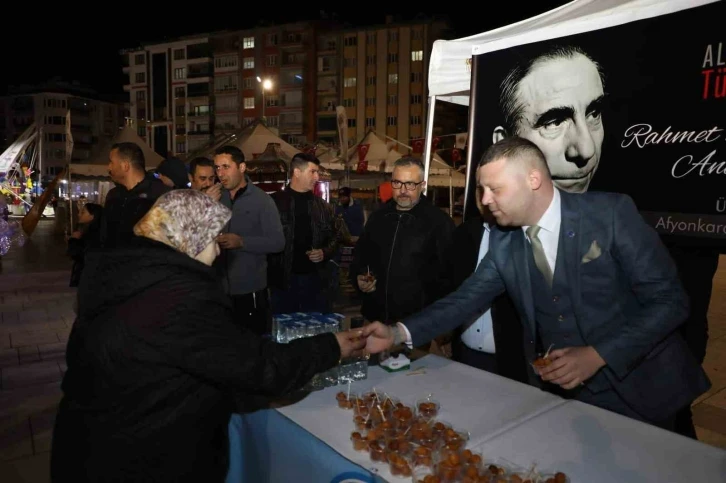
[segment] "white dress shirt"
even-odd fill
[[[491,310],[490,309],[466,327],[461,336],[462,341],[469,349],[495,354],[495,345],[492,321]],[[477,269],[479,264],[488,252],[490,229],[488,223],[483,223],[484,228],[478,256]]]
[[[538,237],[542,244],[544,252],[552,273],[554,276],[556,264],[561,222],[561,195],[555,186],[552,200],[549,206],[536,225],[541,227]],[[399,322],[398,324],[404,332],[405,338],[405,342],[410,349],[412,345],[411,334],[406,326]],[[523,226],[522,229],[525,233],[525,237],[529,242],[529,238],[526,234],[527,226]],[[491,317],[490,319],[490,330],[491,328]]]

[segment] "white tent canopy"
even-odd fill
[[[398,144],[406,147],[406,145],[392,139],[388,143],[373,131],[369,131],[360,142],[348,149],[348,165],[355,169],[359,161],[358,146],[367,143],[369,147],[364,160],[368,162],[368,171],[392,173],[395,161],[403,156],[391,146]],[[434,154],[431,161],[431,167],[427,181],[428,186],[448,186],[465,187],[465,175],[457,171],[443,160],[438,154]],[[334,166],[344,167],[343,163],[329,162],[327,163],[335,169],[341,169]]]
[[[240,133],[237,139],[228,143],[241,149],[242,150],[246,160],[252,160],[264,152],[267,148],[269,144],[274,144],[279,145],[282,159],[289,164],[293,156],[301,151],[283,140],[269,129],[262,122],[258,122],[251,125]]]
[[[216,148],[228,145],[237,147],[242,151],[247,161],[250,161],[265,152],[270,144],[279,146],[278,152],[283,160],[289,165],[293,156],[301,151],[283,140],[278,136],[262,122],[258,120],[235,133],[218,137],[217,139],[201,148],[187,154],[187,160],[200,156],[211,158]]]
[[[436,99],[468,106],[471,77],[471,60],[472,56],[520,45],[601,29],[667,14],[715,2],[719,0],[576,0],[550,11],[523,21],[473,36],[449,41],[439,40],[434,43],[430,58],[428,84],[430,96],[436,96]]]
[[[137,133],[134,125],[126,125],[111,139],[101,144],[90,159],[81,163],[72,163],[70,166],[72,174],[84,176],[103,177],[108,177],[108,171],[109,155],[113,144],[124,142],[131,142],[136,144],[141,147],[145,157],[146,169],[149,170],[156,168],[164,158],[153,150]]]

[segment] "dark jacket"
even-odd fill
[[[285,238],[284,251],[268,256],[268,286],[287,291],[290,285],[292,271],[295,223],[295,203],[288,184],[285,190],[276,192],[271,195],[277,207],[282,225]],[[334,257],[338,249],[340,240],[340,226],[336,223],[332,206],[320,197],[314,195],[307,209],[311,216],[312,228],[312,243],[314,247],[322,249],[324,254],[324,261],[316,265],[323,280],[329,281],[331,271],[329,265],[330,260]]]
[[[62,383],[63,397],[58,411],[53,436],[51,472],[53,482],[223,482],[228,468],[228,422],[237,402],[254,395],[272,396],[285,394],[305,384],[315,374],[335,366],[341,354],[334,334],[324,334],[283,345],[259,338],[234,321],[230,299],[223,294],[213,269],[165,245],[143,238],[136,238],[114,250],[89,254],[79,289],[79,314],[67,343],[67,370]]]
[[[397,211],[395,201],[391,200],[370,216],[362,234],[357,242],[350,271],[351,283],[358,290],[357,276],[369,271],[377,278],[376,291],[363,295],[362,313],[367,319],[393,323],[422,309],[450,291],[450,270],[446,267],[455,224],[450,217],[422,196],[420,202],[409,211]]]
[[[111,247],[129,240],[133,235],[133,227],[149,210],[160,196],[172,190],[151,174],[147,173],[144,179],[130,190],[120,184],[109,191],[105,199],[103,219],[100,241],[106,246]]]
[[[527,365],[522,344],[523,336],[523,330],[515,307],[510,297],[505,292],[493,300],[491,307],[492,324],[496,351],[497,368],[500,375],[525,383],[528,382]],[[450,252],[450,265],[452,272],[452,290],[456,289],[473,273],[477,266],[482,237],[484,233],[483,220],[478,216],[472,216],[456,228],[453,237],[453,248]],[[465,327],[461,326],[455,330],[456,341],[453,345],[453,359],[459,361],[460,337]],[[465,325],[481,316],[483,312],[479,312],[468,321]]]
[[[97,222],[94,220],[86,229],[82,234],[81,238],[68,238],[67,254],[73,261],[73,266],[71,271],[70,286],[77,287],[79,283],[84,268],[86,252],[98,246],[100,234],[101,220]]]
[[[347,205],[336,204],[335,211],[336,216],[342,217],[349,231],[351,236],[359,237],[363,230],[365,223],[365,217],[363,207],[359,201],[351,198],[350,203]]]

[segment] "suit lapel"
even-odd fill
[[[579,307],[581,294],[580,285],[580,263],[582,255],[582,236],[581,215],[576,198],[577,194],[572,194],[561,191],[561,224],[558,255],[558,263],[562,256],[567,283],[570,290],[570,296],[572,301],[573,307]]]
[[[528,257],[526,242],[522,229],[517,229],[510,235],[511,245],[511,250],[514,268],[514,273],[516,280],[516,286],[518,286],[520,293],[520,299],[524,308],[532,335],[536,333],[534,302],[532,293],[531,282],[527,257]]]

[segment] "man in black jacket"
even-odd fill
[[[425,184],[423,167],[419,158],[403,157],[396,161],[392,175],[393,199],[371,215],[356,245],[354,259],[350,272],[351,283],[363,293],[362,314],[369,320],[394,322],[419,311],[450,291],[449,271],[446,266],[455,226],[453,220],[441,210],[433,205],[422,193]]]
[[[101,234],[101,241],[105,246],[110,248],[127,241],[133,237],[133,227],[149,210],[160,196],[170,190],[161,181],[145,171],[145,159],[142,149],[137,144],[130,142],[121,142],[113,145],[110,152],[108,169],[110,176],[116,185],[106,196]]]
[[[452,344],[453,360],[521,382],[527,383],[527,365],[522,345],[523,333],[517,312],[509,296],[505,293],[495,298],[490,309],[472,318],[455,331],[455,338]],[[452,271],[452,289],[456,289],[467,278],[473,273],[488,251],[490,226],[494,225],[495,221],[489,210],[480,203],[481,196],[476,196],[479,212],[470,217],[455,229],[450,264]]]
[[[292,158],[290,168],[290,182],[284,190],[273,193],[272,197],[278,209],[285,239],[284,251],[268,255],[268,283],[271,288],[273,313],[312,312],[328,312],[332,310],[333,287],[337,286],[337,281],[333,279],[332,260],[338,249],[339,241],[338,232],[333,210],[329,203],[314,194],[314,188],[319,178],[319,160],[313,155],[306,153],[298,153]]]

